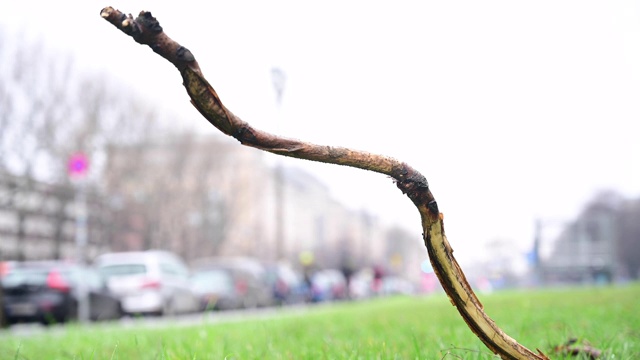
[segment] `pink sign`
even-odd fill
[[[79,178],[85,176],[88,170],[89,163],[88,159],[85,154],[81,153],[75,153],[70,156],[68,163],[68,173],[71,177],[75,178]]]

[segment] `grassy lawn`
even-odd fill
[[[116,324],[102,324],[86,327],[74,325],[30,336],[14,335],[10,332],[0,332],[0,359],[495,359],[471,332],[443,294],[427,297],[407,298],[389,298],[316,307],[271,318],[218,323],[204,320],[199,324],[188,326],[179,325],[153,329],[137,325],[123,327]],[[487,312],[506,332],[531,349],[539,348],[555,359],[564,358],[550,353],[553,346],[575,337],[588,341],[595,347],[605,351],[605,359],[640,359],[640,284],[618,287],[584,288],[535,291],[509,291],[480,296]]]

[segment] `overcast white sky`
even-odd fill
[[[9,29],[29,28],[28,33],[42,35],[50,47],[75,53],[78,66],[108,71],[170,111],[184,115],[184,121],[204,132],[215,131],[191,108],[177,72],[165,61],[116,30],[98,16],[101,8],[109,4],[126,12],[152,11],[168,34],[194,53],[205,73],[227,107],[254,126],[320,144],[345,146],[392,156],[412,165],[426,176],[443,213],[450,242],[463,263],[480,255],[488,240],[510,239],[524,252],[532,243],[534,218],[571,219],[599,189],[614,189],[629,197],[640,196],[640,146],[638,142],[640,110],[640,2],[636,1],[393,1],[169,1],[79,1],[50,2],[28,0],[7,2],[0,13],[0,24]],[[331,187],[333,194],[351,206],[366,208],[385,222],[399,221],[418,237],[421,232],[417,211],[384,175],[297,160],[293,162],[313,172]],[[287,75],[281,111],[277,111],[270,70],[279,66]]]

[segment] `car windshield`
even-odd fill
[[[2,287],[11,287],[23,285],[37,285],[35,286],[45,285],[49,271],[49,269],[40,268],[34,269],[19,268],[15,268],[10,271],[2,280]]]
[[[100,273],[106,278],[132,275],[145,274],[147,271],[145,264],[116,264],[112,265],[100,266]]]
[[[208,270],[195,273],[192,277],[192,285],[194,290],[198,292],[228,292],[232,287],[232,278],[228,273],[222,270]]]

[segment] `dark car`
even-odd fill
[[[2,284],[4,295],[4,309],[8,324],[23,322],[39,322],[46,325],[57,323],[63,323],[78,318],[78,285],[82,279],[86,285],[88,297],[89,319],[96,320],[116,319],[122,316],[122,310],[120,302],[117,297],[109,293],[104,282],[97,272],[90,268],[83,268],[73,264],[55,261],[17,262],[2,279]]]

